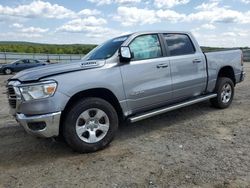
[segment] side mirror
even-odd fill
[[[128,62],[133,58],[132,55],[132,54],[129,47],[125,46],[122,46],[122,48],[121,46],[119,50],[120,62]]]

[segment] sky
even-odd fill
[[[0,41],[22,41],[59,44],[70,44],[74,43],[83,44],[100,44],[106,40],[121,35],[141,31],[152,31],[156,30],[175,31],[191,31],[198,41],[200,45],[218,47],[250,47],[250,0],[0,0]]]

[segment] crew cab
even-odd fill
[[[237,84],[244,80],[245,74],[243,66],[243,59],[241,50],[237,50],[203,53],[197,42],[190,32],[179,32],[157,31],[155,32],[139,32],[114,38],[95,48],[79,62],[66,64],[59,64],[26,70],[17,74],[9,80],[7,86],[9,103],[12,114],[28,133],[41,137],[55,137],[62,136],[71,148],[79,152],[92,152],[106,147],[113,139],[121,121],[136,122],[163,113],[210,99],[212,106],[222,109],[229,107],[234,97],[234,89]]]

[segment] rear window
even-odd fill
[[[195,49],[193,44],[191,40],[188,35],[182,34],[164,34],[164,37],[166,41],[170,54],[170,56],[174,56],[183,55],[193,54],[195,53]]]

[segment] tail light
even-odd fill
[[[242,52],[241,50],[241,64],[243,67],[244,61],[243,50]]]

